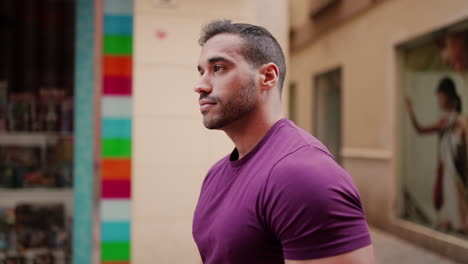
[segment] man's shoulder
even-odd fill
[[[361,212],[362,207],[358,191],[350,175],[335,161],[331,155],[316,147],[308,145],[301,148],[280,160],[273,168],[270,173],[264,191],[267,197],[266,201],[285,202],[297,209],[312,206],[316,212],[321,210],[326,213],[335,208],[342,208],[343,203]]]
[[[305,149],[310,148],[314,150],[318,150],[329,155],[331,155],[326,147],[316,138],[308,132],[300,127],[299,127],[293,122],[289,120],[285,120],[281,125],[271,136],[267,141],[264,154],[266,155],[270,155],[276,158],[280,159],[300,149]],[[303,154],[300,152],[296,152],[295,154]]]
[[[320,145],[310,145],[305,145],[282,157],[273,167],[269,176],[269,181],[274,184],[279,185],[296,185],[308,188],[312,186],[327,188],[328,187],[345,182],[345,186],[352,182],[350,175],[338,164],[328,150],[321,148]]]
[[[282,154],[281,157],[275,165],[276,169],[295,169],[305,168],[309,170],[314,170],[320,168],[324,166],[339,167],[334,157],[324,145],[318,140],[311,136],[311,140],[307,142],[303,141],[303,144],[298,144],[294,149],[290,149],[289,151]]]

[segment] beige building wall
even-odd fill
[[[226,18],[238,22],[258,23],[272,31],[286,50],[288,46],[287,1],[243,0],[234,1],[226,0],[176,0],[173,5],[163,6],[154,3],[162,1],[136,0],[134,16],[134,99],[132,195],[132,263],[144,264],[163,263],[200,263],[199,255],[192,237],[192,217],[203,179],[210,166],[233,150],[233,145],[223,132],[206,130],[203,125],[198,103],[198,96],[192,88],[199,77],[196,69],[200,48],[197,43],[202,25],[212,20]]]
[[[460,254],[466,257],[467,242],[395,219],[396,196],[398,176],[398,144],[397,139],[398,125],[397,120],[402,118],[403,103],[397,71],[399,60],[396,50],[398,44],[468,17],[468,2],[463,0],[440,1],[436,0],[415,1],[405,0],[386,0],[319,37],[316,41],[299,50],[292,51],[290,59],[290,79],[297,87],[297,103],[296,108],[298,124],[308,130],[313,132],[313,76],[338,67],[342,67],[342,155],[344,167],[351,173],[359,187],[369,221],[374,225],[394,231],[427,247],[437,250],[446,255]],[[307,12],[310,1],[293,1],[291,10],[292,24],[299,25],[307,19]]]

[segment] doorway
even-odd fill
[[[341,68],[337,68],[314,76],[314,85],[313,124],[313,134],[327,147],[338,163],[342,162],[340,153],[341,147],[341,129],[342,117],[341,82],[342,74]]]

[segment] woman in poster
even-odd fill
[[[438,166],[435,186],[433,196],[434,202],[434,206],[438,212],[438,218],[437,227],[445,231],[450,230],[454,230],[459,232],[468,233],[468,224],[466,220],[466,214],[465,189],[467,173],[466,138],[466,123],[461,115],[462,109],[461,99],[456,90],[455,85],[452,79],[446,77],[440,81],[437,90],[437,94],[439,107],[442,112],[442,116],[435,124],[427,126],[421,126],[417,120],[409,97],[406,100],[408,111],[413,126],[419,135],[438,133],[439,137]]]

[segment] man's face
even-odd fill
[[[242,47],[243,41],[239,36],[231,34],[219,34],[208,40],[203,47],[199,58],[198,67],[201,77],[195,86],[195,90],[199,95],[200,110],[203,116],[203,122],[205,126],[210,129],[222,129],[244,118],[255,109],[258,96],[258,90],[255,83],[255,74],[248,63],[240,53]]]

